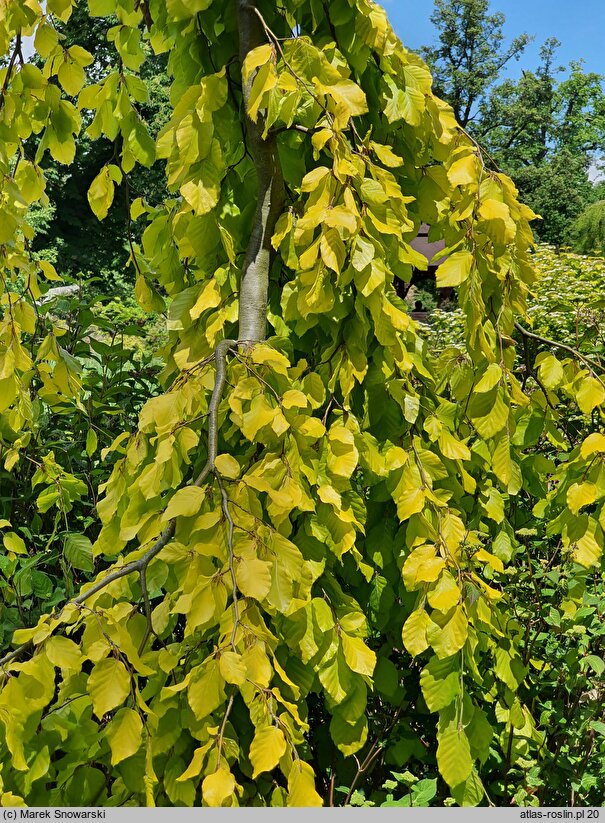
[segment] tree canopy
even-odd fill
[[[368,0],[288,0],[279,6],[266,0],[88,0],[88,15],[100,22],[117,55],[100,74],[93,55],[61,33],[75,9],[73,0],[17,0],[0,8],[0,48],[8,57],[0,73],[0,266],[3,288],[0,327],[0,439],[4,470],[15,484],[23,472],[35,493],[36,517],[55,516],[46,547],[36,549],[26,510],[3,499],[4,572],[59,548],[65,567],[79,570],[76,590],[14,633],[0,661],[0,796],[2,805],[336,805],[348,802],[371,767],[414,768],[417,793],[459,804],[511,803],[518,775],[543,755],[546,732],[531,695],[552,667],[541,647],[545,623],[535,616],[535,587],[524,575],[528,524],[540,530],[543,555],[565,575],[564,610],[573,615],[581,608],[600,560],[605,524],[605,436],[600,431],[605,395],[601,362],[527,328],[526,301],[535,277],[529,221],[535,216],[434,92],[428,67],[399,43],[383,9]],[[111,430],[112,442],[98,454],[95,391],[87,380],[99,342],[87,335],[66,347],[75,329],[41,307],[41,298],[60,274],[32,248],[31,208],[47,204],[45,162],[70,167],[83,140],[99,141],[99,166],[86,197],[98,220],[105,220],[119,186],[129,199],[126,231],[136,299],[147,311],[167,311],[161,391],[149,392],[131,431]],[[426,263],[410,244],[423,222],[446,244],[447,258],[437,269],[437,286],[456,288],[465,317],[465,345],[446,349],[437,362],[392,284]],[[99,470],[89,485],[44,432],[48,420],[83,414],[91,426],[82,452]],[[171,116],[154,140],[149,132],[144,66],[166,54]],[[157,163],[165,170],[168,196],[160,203],[129,195],[128,179]],[[71,509],[90,498],[95,506],[81,534],[69,528]],[[32,37],[41,65],[23,60],[23,37]]]
[[[526,34],[518,35],[508,46],[504,45],[503,25],[506,17],[500,12],[491,14],[489,0],[435,0],[433,12],[430,19],[437,31],[438,44],[434,46],[425,46],[422,52],[432,70],[437,93],[444,97],[451,104],[458,122],[465,127],[478,116],[480,103],[484,100],[493,84],[500,79],[504,67],[513,59],[519,60],[532,38]]]

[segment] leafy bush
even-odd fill
[[[570,239],[573,246],[578,252],[587,253],[597,253],[605,250],[605,200],[599,200],[586,208],[578,217],[570,228]]]

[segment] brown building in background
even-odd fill
[[[430,226],[423,223],[420,227],[418,234],[409,244],[427,259],[427,270],[413,269],[412,280],[409,284],[397,279],[394,285],[399,296],[405,299],[411,287],[425,288],[428,286],[434,288],[436,271],[445,258],[445,255],[431,262],[439,253],[445,250],[445,240],[429,241],[428,237]],[[450,299],[453,293],[453,288],[437,289],[436,292],[439,305]],[[412,316],[421,321],[426,320],[426,311],[417,301]]]

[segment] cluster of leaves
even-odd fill
[[[605,249],[605,201],[597,200],[585,209],[578,217],[572,226],[570,232],[570,236],[573,247],[580,252],[589,253],[598,253],[602,254]]]
[[[528,314],[531,320],[531,327],[545,337],[550,337],[557,341],[569,344],[583,353],[596,356],[602,361],[605,348],[605,299],[605,261],[602,257],[584,256],[568,251],[557,253],[545,246],[537,246],[535,256],[536,266],[541,275],[533,290],[533,295],[528,305]]]
[[[603,333],[605,326],[605,303],[603,297],[605,293],[605,261],[602,257],[581,255],[568,250],[556,251],[551,247],[538,243],[533,256],[533,261],[539,276],[529,295],[527,311],[531,329],[539,335],[557,342],[567,343],[585,354],[603,356],[604,344]],[[432,308],[430,312],[430,323],[424,330],[425,336],[432,351],[439,356],[448,347],[464,348],[464,313],[462,309],[453,305],[446,308]]]
[[[605,95],[602,75],[584,71],[581,61],[572,62],[567,70],[556,64],[556,53],[560,43],[554,38],[548,39],[540,50],[540,62],[534,70],[524,69],[518,79],[501,79],[504,66],[513,58],[519,59],[530,39],[522,34],[508,46],[503,46],[503,14],[490,14],[488,0],[435,0],[435,10],[431,19],[436,28],[438,45],[424,48],[424,54],[438,77],[438,92],[452,104],[459,119],[517,185],[523,198],[543,220],[534,227],[538,237],[544,242],[560,245],[568,241],[572,223],[596,197],[589,175],[592,160],[605,146]]]
[[[110,446],[118,432],[134,424],[141,406],[156,384],[157,367],[148,353],[149,342],[133,347],[125,345],[124,332],[129,332],[128,341],[140,340],[140,327],[116,327],[103,320],[97,300],[89,305],[84,295],[51,298],[52,292],[37,305],[36,325],[25,329],[24,341],[31,352],[39,348],[48,332],[58,339],[57,350],[73,369],[71,382],[59,382],[56,393],[40,394],[40,375],[32,374],[31,392],[36,392],[29,427],[25,436],[17,437],[6,416],[2,418],[2,442],[0,448],[0,526],[5,553],[0,556],[2,603],[0,607],[0,638],[5,646],[16,629],[35,624],[42,613],[64,602],[94,570],[91,541],[98,531],[95,513],[98,487],[108,478],[111,463],[102,459],[103,450]],[[73,395],[63,390],[73,387]]]
[[[75,155],[68,166],[48,153],[40,161],[46,180],[46,192],[49,202],[38,222],[36,234],[32,242],[32,250],[55,265],[64,277],[86,281],[99,294],[112,294],[127,302],[132,300],[132,268],[128,266],[131,241],[140,239],[136,223],[129,221],[130,200],[143,194],[150,203],[161,202],[165,196],[165,176],[160,164],[154,164],[148,159],[143,165],[137,164],[129,174],[116,176],[117,192],[111,207],[96,214],[104,218],[101,226],[88,205],[87,192],[100,171],[117,158],[123,134],[110,129],[100,139],[93,129],[82,133],[75,147]],[[58,77],[63,79],[68,99],[75,101],[84,79],[84,67],[90,82],[110,76],[117,85],[120,77],[133,88],[131,92],[137,103],[137,113],[151,136],[155,137],[169,117],[168,82],[165,55],[154,55],[146,44],[142,44],[146,59],[136,77],[130,71],[138,61],[125,62],[108,39],[108,31],[120,23],[115,16],[91,17],[85,4],[75,4],[68,20],[55,18],[52,25],[42,30],[36,44],[38,51],[31,64],[41,69],[48,60],[57,61],[60,48],[83,60],[82,47],[93,61],[83,65],[69,60],[57,65]],[[83,130],[92,124],[91,111],[80,105],[79,110]],[[24,150],[30,154],[36,153],[36,137],[24,141]]]
[[[91,17],[119,19],[106,32],[122,60],[122,70],[85,80],[94,58],[80,46],[62,47],[53,23],[70,19],[73,0],[18,0],[0,11],[0,47],[11,57],[2,72],[0,118],[2,318],[0,322],[0,440],[11,484],[36,442],[39,464],[32,482],[38,510],[85,508],[83,481],[53,456],[40,415],[71,414],[74,467],[90,478],[97,522],[86,524],[93,545],[66,536],[67,559],[90,554],[99,574],[65,602],[12,634],[13,649],[0,658],[0,802],[4,805],[314,805],[354,801],[389,805],[541,802],[548,728],[569,723],[556,739],[556,761],[580,775],[573,791],[588,799],[602,743],[591,699],[567,699],[567,689],[587,689],[599,667],[598,593],[590,600],[605,529],[605,436],[598,431],[605,404],[602,362],[569,349],[559,358],[526,329],[527,348],[514,345],[534,273],[529,208],[520,204],[512,181],[490,167],[432,89],[428,68],[398,42],[382,9],[367,0],[292,0],[279,9],[269,2],[224,4],[205,0],[87,0]],[[80,462],[96,455],[98,431],[86,404],[100,401],[84,384],[82,370],[105,340],[69,352],[59,323],[36,314],[43,278],[57,277],[54,266],[32,254],[28,207],[47,202],[42,162],[47,150],[58,164],[72,163],[85,109],[90,112],[87,136],[117,141],[117,148],[88,188],[89,205],[101,220],[134,166],[165,160],[169,198],[158,204],[136,197],[128,216],[143,227],[129,245],[137,300],[149,312],[169,307],[161,394],[143,385],[146,400],[134,425],[126,418],[106,451],[114,459],[109,476]],[[462,349],[447,348],[436,362],[393,287],[394,276],[409,281],[420,257],[409,244],[424,222],[445,240],[448,256],[437,272],[437,287],[456,287],[465,323]],[[138,74],[149,49],[168,56],[172,114],[154,142],[139,111],[145,92]],[[244,300],[241,271],[268,281],[267,340],[241,334],[242,318],[255,307]],[[12,512],[6,557],[17,560],[29,512]],[[535,555],[524,572],[528,520],[557,559]],[[20,62],[21,35],[34,34],[43,69]],[[284,182],[279,220],[267,229],[274,190],[265,180]],[[126,387],[117,380],[117,398],[93,412],[95,421],[119,407]],[[573,676],[552,689],[558,652]],[[553,590],[539,602],[534,582],[540,573]],[[574,650],[569,640],[577,624],[586,628],[584,642]],[[553,652],[551,637],[559,626],[562,641]],[[580,745],[586,727],[596,744]]]
[[[508,570],[510,585],[516,587],[515,612],[527,630],[523,655],[530,668],[526,686],[545,733],[543,745],[533,757],[524,751],[517,767],[510,770],[510,793],[518,805],[600,803],[599,786],[602,779],[605,729],[601,708],[604,662],[602,611],[605,600],[605,582],[600,571],[589,574],[560,553],[560,542],[552,537],[552,529],[543,527],[533,508],[538,498],[520,501],[516,538],[525,549],[517,564]],[[528,316],[534,333],[591,355],[594,362],[603,362],[605,319],[602,296],[605,289],[605,261],[601,258],[587,257],[569,252],[556,253],[551,247],[537,246],[534,260],[540,275],[528,300]],[[549,389],[560,371],[552,353],[565,353],[548,343],[519,339],[533,348],[526,352],[527,384],[556,404],[561,436],[548,436],[540,442],[540,459],[552,461],[552,469],[590,428],[574,408],[563,409]],[[428,342],[438,355],[452,347],[461,351],[464,345],[464,316],[460,309],[448,312],[433,310],[427,332]],[[575,494],[585,492],[582,482],[567,491],[572,502]],[[596,484],[604,482],[597,474]],[[539,367],[533,374],[533,362]]]

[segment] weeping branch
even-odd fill
[[[256,212],[243,264],[239,300],[239,340],[248,346],[265,339],[269,276],[273,252],[271,242],[277,220],[283,209],[284,199],[284,184],[275,135],[270,133],[264,139],[262,117],[254,121],[247,114],[253,75],[243,89],[246,129],[248,148],[253,160],[258,180],[258,191]],[[236,4],[239,35],[240,60],[242,64],[250,51],[268,42],[265,31],[257,15],[256,2],[237,0]]]
[[[50,615],[49,619],[58,619],[66,607],[70,605],[80,606],[93,596],[115,581],[134,573],[138,573],[141,584],[147,627],[139,650],[140,654],[152,631],[150,606],[147,591],[146,574],[149,564],[173,538],[176,528],[176,520],[172,519],[156,541],[140,558],[115,569],[101,578],[84,592],[69,601],[56,613]],[[218,477],[215,465],[218,448],[218,411],[224,388],[226,376],[226,358],[230,349],[238,345],[238,340],[226,339],[218,344],[214,353],[215,367],[215,382],[208,409],[207,460],[201,472],[191,485],[201,487],[211,473]],[[33,647],[33,643],[29,641],[0,658],[0,667],[21,656]]]
[[[230,349],[239,346],[249,346],[265,339],[269,276],[273,253],[271,239],[284,203],[284,184],[275,135],[270,133],[263,139],[263,123],[252,121],[246,113],[245,118],[248,147],[257,173],[258,187],[257,207],[242,270],[239,301],[239,340],[225,339],[218,344],[214,353],[215,367],[215,382],[208,409],[207,461],[199,475],[191,485],[201,487],[211,473],[216,477],[221,493],[224,514],[229,523],[231,536],[233,526],[220,476],[215,465],[218,448],[218,411],[226,380],[226,358]],[[94,583],[84,592],[67,602],[57,613],[50,615],[50,619],[57,619],[68,605],[79,606],[114,582],[133,573],[138,573],[141,584],[143,603],[147,624],[140,648],[140,654],[152,632],[150,603],[147,590],[146,573],[150,563],[175,536],[176,520],[172,519],[152,546],[139,558],[113,570]],[[242,64],[247,54],[256,47],[266,44],[267,37],[256,7],[256,1],[237,0],[240,58]],[[0,668],[32,648],[34,643],[28,641],[0,659]],[[230,569],[232,574],[235,621],[234,634],[238,621],[237,587],[235,582],[231,543]],[[248,112],[252,78],[243,89],[244,107]]]
[[[0,90],[0,111],[1,111],[5,103],[6,96],[12,77],[15,65],[18,57],[21,56],[21,63],[23,62],[21,50],[22,40],[21,31],[16,36],[15,46],[11,55],[6,71],[6,73],[2,87]]]
[[[595,364],[577,350],[570,346],[545,338],[526,329],[517,322],[515,322],[515,327],[524,337],[533,339],[546,345],[565,350],[585,364],[589,370],[593,378],[597,380],[605,390],[605,384],[595,371]]]

